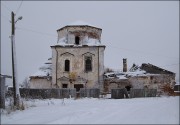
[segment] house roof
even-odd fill
[[[106,78],[118,78],[120,80],[127,79],[129,77],[138,77],[136,76],[141,77],[152,76],[162,74],[168,74],[175,75],[175,73],[169,71],[158,67],[154,65],[148,63],[148,64],[143,63],[141,66],[135,65],[127,72],[112,72],[104,74],[106,76],[108,77]]]
[[[102,29],[97,27],[97,26],[91,24],[83,21],[82,20],[78,20],[78,21],[73,22],[69,24],[68,24],[65,26],[57,30],[58,31],[63,29],[67,27],[77,26],[81,26],[79,27],[83,26],[81,27],[87,26],[95,28],[102,30]]]
[[[12,78],[12,76],[8,75],[6,75],[0,74],[1,77],[8,78]]]
[[[169,74],[174,75],[176,74],[172,72],[164,69],[156,66],[148,63],[149,64],[143,63],[140,68],[143,70],[144,70],[148,73],[161,74]]]

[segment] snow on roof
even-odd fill
[[[92,46],[97,46],[101,45],[100,41],[97,39],[90,38],[86,41],[85,45]]]
[[[97,27],[93,25],[88,23],[81,20],[79,20],[72,23],[66,25],[69,26],[84,26],[89,25],[87,26]]]
[[[130,76],[145,76],[146,75],[146,71],[140,69],[136,69],[138,70],[126,72],[127,75]]]
[[[127,77],[143,76],[155,75],[156,74],[145,73],[147,72],[139,68],[136,69],[132,71],[124,72],[112,72],[104,74],[106,76],[109,78],[116,78],[114,77],[121,79],[129,79]]]
[[[52,64],[52,58],[50,58],[44,63],[47,64]]]
[[[120,75],[118,76],[117,77],[122,80],[125,79],[129,79],[124,76],[126,75]]]

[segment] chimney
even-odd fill
[[[127,59],[125,58],[123,58],[123,72],[127,72]]]

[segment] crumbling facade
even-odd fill
[[[106,77],[104,87],[106,92],[110,92],[112,88],[126,88],[129,92],[130,88],[137,89],[157,89],[157,93],[161,93],[161,89],[164,84],[170,84],[170,85],[172,88],[175,84],[175,73],[171,72],[153,65],[151,64],[145,64],[145,63],[138,67],[135,64],[128,72],[114,73],[108,73],[104,75],[109,75],[115,74],[115,78],[111,77],[112,78]]]

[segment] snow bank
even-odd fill
[[[64,102],[60,99],[51,99],[41,100],[25,101],[25,105],[35,105],[23,111],[17,111],[8,115],[5,114],[1,115],[1,123],[4,124],[179,124],[179,97],[156,97],[154,98],[144,98],[122,99],[93,99],[95,98],[87,99],[88,98],[73,100],[75,99],[65,99]]]

